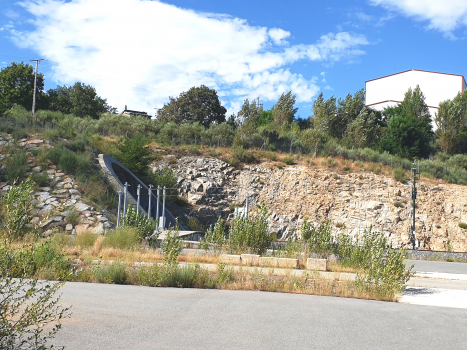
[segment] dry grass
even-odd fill
[[[201,255],[195,254],[191,253],[193,254],[181,255],[179,256],[177,260],[179,262],[196,263],[217,264],[221,262],[221,257],[217,255]]]
[[[391,301],[397,301],[399,296],[395,296],[391,298],[383,298],[361,291],[350,281],[343,281],[335,279],[325,279],[316,274],[308,275],[304,277],[286,276],[270,276],[258,273],[252,274],[236,272],[234,281],[225,283],[217,288],[228,290],[251,290],[314,295],[330,296],[350,298],[367,299]]]
[[[344,266],[338,262],[333,263],[328,261],[327,265],[327,269],[328,271],[337,272],[354,273],[358,272],[355,268]]]

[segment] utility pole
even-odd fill
[[[32,106],[32,117],[36,119],[35,121],[37,125],[37,118],[35,115],[36,96],[37,84],[37,80],[38,64],[40,61],[44,61],[44,59],[36,59],[34,60],[30,60],[30,62],[36,62],[35,74],[34,81],[33,101]]]
[[[413,217],[412,230],[410,239],[414,250],[416,249],[416,239],[415,234],[416,216],[415,218],[416,210],[416,199],[417,193],[416,182],[417,174],[420,175],[420,173],[416,163],[414,162],[412,165],[411,174],[413,178],[413,183],[412,196],[413,204],[412,202],[413,208]]]

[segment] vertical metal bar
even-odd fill
[[[157,196],[156,213],[156,218],[158,222],[157,229],[157,231],[159,231],[160,217],[159,211],[160,195],[160,187],[158,184],[157,191]]]
[[[140,194],[141,186],[142,185],[138,184],[137,189],[137,216],[139,215],[140,209]]]
[[[148,219],[151,219],[152,205],[152,189],[153,185],[149,185],[148,193],[149,199],[148,209],[147,214],[148,212]]]
[[[165,220],[165,212],[166,196],[166,186],[164,186],[163,189],[163,199],[162,216],[162,227],[164,231],[166,225]]]
[[[121,216],[125,217],[126,216],[127,206],[127,200],[128,188],[128,184],[129,183],[125,182],[124,187],[124,202],[123,215]]]
[[[120,227],[121,208],[122,195],[123,193],[121,189],[118,192],[118,198],[119,196],[118,204],[118,208],[117,223],[117,227]]]

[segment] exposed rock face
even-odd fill
[[[33,203],[35,204],[35,208],[31,224],[41,229],[45,236],[49,235],[58,230],[73,234],[78,234],[88,230],[97,233],[103,233],[105,229],[112,228],[113,224],[107,219],[107,212],[97,210],[90,205],[83,202],[83,192],[78,183],[73,176],[67,175],[59,170],[53,165],[49,164],[46,170],[47,175],[54,185],[52,190],[50,187],[43,187],[34,193]],[[32,172],[40,172],[42,170],[30,150],[42,147],[49,147],[49,142],[35,138],[28,140],[26,139],[18,140],[18,145],[25,148],[28,159],[28,163]],[[8,135],[4,135],[0,134],[0,146],[14,145],[14,140]],[[0,182],[0,196],[10,187],[4,182]],[[3,151],[0,155],[0,160],[11,155]]]
[[[197,215],[206,223],[213,223],[219,215],[232,218],[231,212],[228,208],[231,203],[244,206],[248,194],[250,206],[254,211],[258,204],[264,202],[272,214],[270,222],[271,230],[284,240],[293,234],[299,234],[298,230],[305,217],[316,223],[331,219],[336,230],[344,225],[351,234],[363,234],[364,230],[372,226],[374,230],[384,232],[396,246],[409,243],[409,231],[412,224],[411,183],[404,184],[390,177],[368,173],[337,173],[330,170],[306,168],[301,166],[278,169],[268,164],[253,166],[246,166],[240,171],[233,168],[223,161],[211,158],[183,157],[172,166],[177,173],[182,195],[198,210]],[[418,181],[418,189],[416,215],[416,238],[421,241],[421,249],[467,251],[467,230],[458,227],[460,222],[467,223],[467,187],[442,183],[422,181]],[[155,165],[155,169],[161,168],[167,162],[167,158]],[[194,215],[193,211],[188,215]]]

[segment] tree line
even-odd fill
[[[80,82],[76,82],[73,86],[62,86],[58,85],[55,89],[44,90],[44,75],[38,72],[36,86],[36,109],[48,110],[61,112],[65,114],[73,114],[79,117],[84,117],[88,116],[94,119],[98,119],[103,113],[116,113],[116,108],[109,106],[106,100],[97,95],[95,88]],[[34,69],[30,64],[20,63],[14,63],[0,70],[0,115],[4,113],[16,104],[30,111],[32,108],[32,103],[34,87]]]
[[[368,148],[406,158],[426,158],[440,151],[450,155],[466,153],[467,149],[467,92],[459,93],[454,99],[442,102],[434,120],[438,130],[433,131],[431,116],[423,94],[419,87],[407,91],[402,102],[397,106],[377,111],[365,105],[365,93],[363,89],[338,100],[333,96],[325,100],[322,93],[314,100],[310,116],[305,119],[297,118],[296,96],[290,91],[282,94],[270,110],[266,110],[255,100],[246,99],[237,115],[226,116],[227,110],[221,103],[215,90],[202,85],[190,89],[176,97],[169,97],[169,102],[157,111],[155,119],[143,123],[136,133],[155,137],[167,143],[200,143],[229,146],[246,149],[250,148],[319,154],[330,144],[351,149]],[[37,109],[56,111],[83,119],[90,118],[97,122],[85,122],[86,127],[100,130],[104,133],[122,128],[121,124],[127,125],[125,136],[135,127],[119,119],[108,117],[117,110],[108,105],[106,100],[98,95],[92,86],[79,82],[71,86],[59,86],[44,92],[44,76],[38,73],[37,82]],[[0,71],[0,114],[5,114],[15,104],[31,110],[34,73],[32,65],[21,63],[13,63]],[[77,128],[81,122],[68,120],[68,125]],[[42,113],[47,120],[47,113]]]

